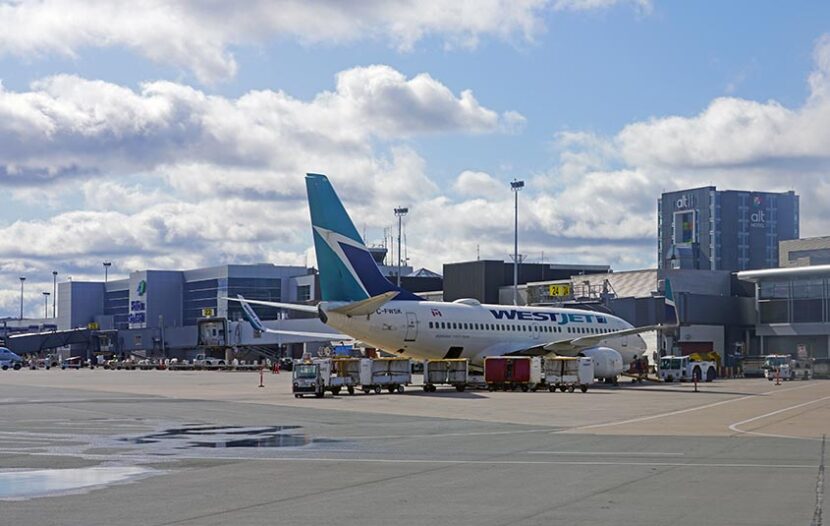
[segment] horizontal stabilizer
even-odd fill
[[[311,313],[318,313],[318,308],[315,306],[287,303],[274,302],[258,300],[242,299],[225,297],[221,299],[243,303],[247,303],[268,306],[272,307]]]
[[[375,312],[382,306],[396,297],[400,291],[389,291],[367,299],[354,302],[338,307],[329,310],[332,312],[348,316],[358,316],[369,315]]]
[[[282,330],[265,328],[261,331],[271,334],[312,338],[318,338],[322,340],[332,341],[336,340],[351,341],[353,337],[339,333],[312,332],[298,331]]]

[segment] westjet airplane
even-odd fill
[[[251,322],[261,324],[248,303],[316,313],[324,323],[367,345],[414,359],[467,358],[473,367],[481,367],[486,356],[515,355],[542,356],[546,355],[585,356],[593,358],[597,378],[615,379],[624,366],[645,352],[647,346],[639,333],[677,326],[677,314],[668,279],[665,294],[667,325],[636,327],[615,316],[586,310],[543,307],[526,307],[482,304],[474,299],[460,299],[450,303],[428,301],[394,285],[383,276],[326,176],[308,173],[306,182],[314,243],[318,265],[322,301],[316,306],[227,298],[242,303]],[[268,332],[292,333],[272,329]]]

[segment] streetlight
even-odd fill
[[[21,287],[20,298],[20,320],[23,320],[23,299],[24,285],[24,281],[27,279],[23,276],[19,277]]]
[[[408,208],[404,207],[399,207],[394,209],[394,213],[398,218],[398,245],[397,250],[398,250],[397,273],[397,286],[400,287],[401,285],[401,240],[402,218],[404,216],[408,213]]]
[[[109,261],[105,261],[104,263],[103,261],[103,265],[105,273],[105,284],[107,283],[108,279],[108,271],[109,267],[113,264]]]
[[[42,292],[44,299],[44,319],[48,318],[48,299],[50,295],[50,293],[46,291],[45,291],[43,292]]]
[[[518,251],[518,196],[519,192],[525,185],[524,181],[515,179],[510,183],[511,189],[514,193],[514,274],[513,299],[514,305],[518,305],[518,266],[519,262]]]
[[[53,296],[52,294],[53,302],[53,318],[56,318],[56,296],[57,298],[56,289],[56,280],[58,273],[57,271],[52,271],[53,279]]]

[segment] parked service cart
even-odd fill
[[[541,358],[537,357],[515,356],[498,356],[496,357],[485,357],[484,362],[484,376],[489,390],[513,390],[520,388],[524,391],[531,390],[535,391],[542,382],[542,373]]]
[[[469,364],[467,359],[436,359],[434,360],[425,360],[423,373],[424,381],[423,390],[426,392],[432,392],[436,391],[436,385],[447,385],[454,386],[458,392],[463,392],[467,386],[468,378]]]
[[[586,357],[562,357],[558,356],[544,359],[544,376],[550,392],[555,392],[557,388],[563,392],[567,391],[572,392],[578,387],[584,394],[588,389],[589,385],[593,383],[594,375],[594,368],[593,359]]]
[[[810,380],[813,376],[812,360],[808,359],[794,359],[789,355],[766,355],[763,367],[765,377],[771,381],[777,378],[784,381],[794,380],[798,379],[805,380]]]
[[[313,361],[308,360],[298,362],[294,365],[292,373],[292,391],[296,399],[308,394],[312,394],[321,399],[325,393],[327,381],[330,375],[331,367],[331,360],[321,360]]]
[[[336,358],[332,360],[331,375],[329,381],[331,392],[337,396],[344,387],[350,395],[354,395],[356,387],[360,384],[360,370],[361,358]]]
[[[404,358],[363,358],[360,365],[360,383],[364,393],[368,393],[373,390],[377,394],[385,387],[390,393],[394,392],[403,393],[406,385],[411,384],[411,360]]]

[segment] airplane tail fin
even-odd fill
[[[327,177],[319,174],[307,174],[306,182],[316,256],[319,271],[322,301],[360,301],[389,292],[397,292],[395,300],[422,300],[422,298],[397,287],[387,280],[380,271]]]
[[[671,287],[670,279],[665,279],[665,325],[675,326],[679,325],[679,319],[678,312]]]
[[[238,300],[242,307],[244,315],[247,321],[252,325],[254,329],[261,332],[265,332],[265,328],[260,319],[248,302],[245,299],[242,295],[237,295]]]

